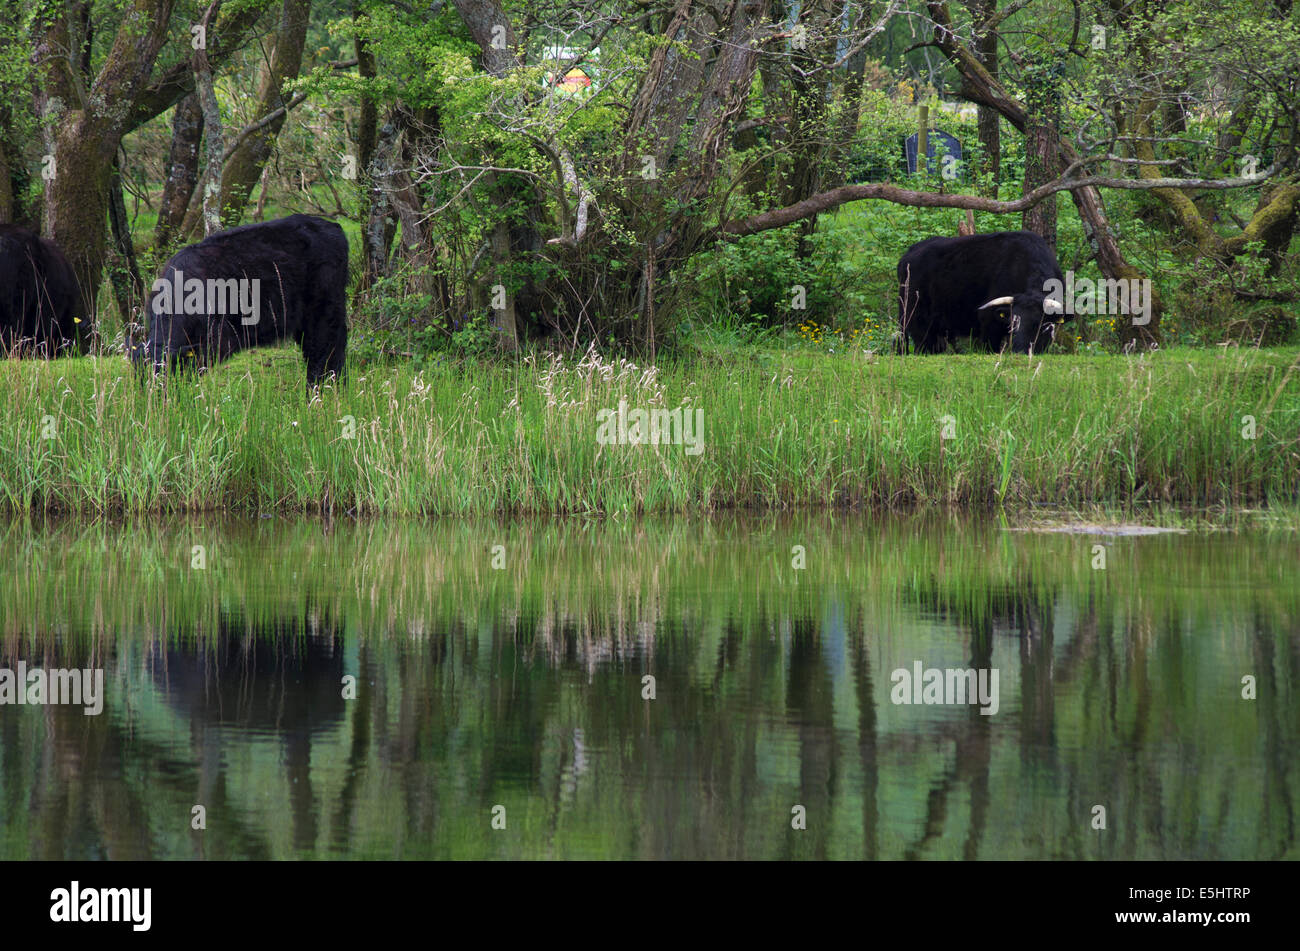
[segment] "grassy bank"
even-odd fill
[[[931,504],[1008,507],[1161,504],[1200,506],[1294,504],[1300,497],[1300,351],[1288,350],[1173,350],[1142,357],[1064,355],[1038,359],[973,356],[930,358],[745,351],[644,367],[605,358],[529,357],[520,363],[450,362],[417,371],[405,365],[356,367],[348,384],[307,401],[301,357],[288,349],[245,354],[207,376],[176,379],[165,388],[140,385],[121,357],[0,362],[0,508],[93,514],[230,510],[411,514],[621,513],[853,505],[889,508]],[[602,445],[597,438],[597,412],[620,403],[647,409],[686,406],[703,410],[702,452],[690,454],[683,445]]]

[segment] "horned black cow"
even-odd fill
[[[241,350],[290,339],[300,344],[306,361],[309,386],[328,375],[343,376],[347,334],[346,301],[348,242],[339,224],[309,215],[295,216],[228,229],[181,250],[168,261],[151,291],[151,322],[146,342],[134,350],[133,358],[160,371],[191,361],[194,366],[209,366]]]
[[[74,271],[64,254],[55,243],[19,226],[4,223],[0,228],[0,354],[29,353],[45,356],[56,356],[73,346],[76,338],[76,326],[85,316],[81,293]]]
[[[1001,350],[1008,341],[1014,352],[1044,351],[1051,344],[1058,320],[1070,318],[1062,313],[1063,303],[1047,295],[1047,281],[1064,281],[1054,254],[1042,237],[1032,232],[1016,231],[953,237],[933,237],[914,244],[898,262],[900,328],[920,353],[940,352],[955,339],[974,335],[994,350]]]

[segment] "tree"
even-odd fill
[[[167,39],[173,0],[136,0],[129,4],[109,52],[98,72],[87,80],[89,71],[74,59],[73,52],[80,50],[88,23],[88,8],[82,7],[86,20],[70,16],[70,4],[60,4],[41,30],[35,55],[41,72],[40,110],[46,122],[47,144],[54,168],[45,192],[45,227],[71,261],[85,296],[87,313],[93,313],[104,261],[107,212],[113,158],[132,119],[128,107],[145,90],[159,52]],[[84,333],[79,335],[78,346],[84,350],[88,342]]]
[[[241,139],[222,168],[220,205],[222,223],[228,228],[239,223],[251,191],[258,180],[287,114],[286,100],[283,94],[284,82],[298,77],[301,66],[311,6],[310,0],[284,0],[270,55],[266,60],[259,82],[254,122],[263,123],[254,131]]]
[[[309,0],[124,0],[117,4],[47,3],[0,27],[0,90],[23,92],[0,106],[0,215],[39,218],[72,258],[89,298],[98,294],[111,222],[114,254],[128,265],[115,290],[122,305],[139,291],[115,163],[130,132],[163,140],[162,118],[172,109],[155,241],[161,253],[198,229],[206,198],[208,230],[244,220],[256,182],[276,178],[275,147],[301,172],[333,163],[345,126],[354,137],[361,208],[366,279],[380,287],[359,303],[456,333],[487,319],[495,340],[509,349],[528,337],[553,337],[570,345],[609,340],[652,352],[691,299],[690,277],[718,242],[788,228],[797,268],[819,266],[818,216],[857,199],[1023,215],[1023,224],[1054,240],[1056,194],[1070,192],[1105,278],[1141,279],[1134,246],[1109,218],[1102,194],[1115,188],[1150,193],[1137,203],[1198,256],[1231,264],[1260,247],[1278,269],[1300,218],[1297,158],[1299,39],[1289,3],[1241,0],[1219,9],[1203,0],[1152,3],[965,0],[962,4],[819,0],[794,6],[772,0],[463,0],[427,5],[350,0],[332,14]],[[846,186],[843,168],[854,143],[892,150],[894,133],[861,124],[865,75],[884,90],[897,85],[873,54],[900,74],[913,65],[934,84],[976,105],[987,193],[943,182],[930,191],[901,188],[887,179]],[[999,193],[1000,122],[1025,139],[1026,179]],[[357,55],[304,72],[321,30]],[[1144,347],[1158,340],[1159,296],[1151,325],[1123,327],[1125,342]],[[311,131],[286,119],[298,104],[315,100]],[[1253,211],[1221,197],[1231,189],[1252,189]],[[578,69],[594,79],[584,92],[561,81]],[[28,35],[37,41],[30,65],[14,52]],[[247,110],[228,99],[231,90],[252,89]],[[284,153],[285,129],[293,134],[304,155]],[[352,214],[327,178],[339,214]],[[42,157],[54,178],[38,183]],[[265,48],[249,46],[260,27]]]
[[[1219,140],[1213,163],[1256,179],[1262,187],[1251,218],[1238,222],[1237,234],[1221,235],[1211,219],[1213,213],[1198,206],[1190,189],[1158,188],[1151,191],[1204,256],[1225,264],[1247,253],[1253,243],[1261,243],[1275,268],[1289,245],[1300,215],[1300,54],[1300,32],[1289,2],[1261,2],[1219,6],[1185,2],[1165,5],[1109,3],[1115,30],[1132,41],[1114,45],[1104,63],[1113,80],[1106,98],[1109,111],[1121,118],[1110,131],[1110,142],[1124,142],[1141,178],[1157,179],[1161,168],[1180,161],[1172,155],[1174,143],[1185,137],[1181,103],[1193,64],[1199,73],[1226,83],[1238,100]],[[1272,161],[1266,169],[1262,154],[1272,145]],[[1258,112],[1262,106],[1268,114],[1266,123]],[[1260,132],[1251,140],[1252,126]]]
[[[38,75],[37,110],[43,120],[50,175],[44,194],[44,231],[62,247],[73,266],[86,299],[87,313],[92,313],[102,278],[113,163],[124,135],[171,106],[193,89],[187,68],[157,71],[159,55],[168,42],[188,48],[190,35],[186,25],[171,23],[175,0],[129,0],[115,26],[93,22],[90,4],[59,3],[37,9],[31,27],[36,38],[34,58]],[[218,62],[238,47],[260,10],[257,3],[245,2],[230,17],[218,22],[216,45],[208,45]],[[92,61],[91,33],[110,33],[113,38],[97,69]],[[84,350],[88,343],[88,332],[79,335],[78,346]]]

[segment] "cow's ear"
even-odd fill
[[[1013,301],[1013,296],[1005,296],[992,299],[980,306],[977,310],[983,310],[994,307],[1009,306]]]

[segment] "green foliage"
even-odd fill
[[[378,279],[364,298],[353,317],[349,340],[349,348],[352,358],[361,365],[394,357],[412,357],[432,349],[428,344],[433,329],[426,321],[431,308],[432,293],[411,291],[412,278],[409,272],[401,271]]]
[[[314,7],[303,71],[284,91],[308,93],[275,141],[266,180],[266,216],[316,210],[342,219],[357,255],[372,182],[340,175],[342,158],[355,154],[359,103],[367,101],[399,127],[398,163],[409,175],[426,235],[393,253],[391,277],[355,296],[355,351],[362,360],[413,359],[484,351],[496,337],[485,319],[485,288],[501,284],[520,307],[526,331],[625,346],[684,344],[710,324],[721,338],[782,328],[795,346],[880,348],[889,344],[897,259],[913,241],[954,232],[958,213],[863,203],[740,241],[714,241],[718,221],[781,206],[804,154],[817,156],[820,184],[889,180],[931,190],[987,193],[990,184],[974,179],[982,159],[973,108],[956,102],[956,73],[929,49],[914,48],[914,21],[899,15],[864,50],[863,84],[853,104],[844,67],[813,83],[789,67],[814,61],[777,52],[752,77],[735,136],[723,141],[708,188],[693,194],[700,174],[691,134],[710,117],[692,113],[654,179],[641,177],[640,157],[663,150],[654,122],[629,133],[629,118],[654,55],[671,48],[673,64],[692,64],[700,52],[649,27],[642,4],[601,9],[611,20],[594,25],[568,9],[548,10],[548,30],[532,25],[529,3],[503,5],[517,29],[523,67],[493,77],[455,6],[363,3]],[[1181,0],[1131,11],[1083,4],[1077,30],[1071,6],[1035,1],[1002,22],[999,80],[1021,100],[1059,92],[1065,137],[1125,154],[1126,145],[1104,143],[1143,92],[1156,96],[1156,146],[1163,173],[1216,176],[1289,158],[1298,99],[1293,82],[1300,44],[1295,16],[1264,0],[1226,5]],[[1124,256],[1155,281],[1167,308],[1169,342],[1282,341],[1292,332],[1284,308],[1300,294],[1295,260],[1265,268],[1255,252],[1225,263],[1206,260],[1156,195],[1108,190],[1106,204]],[[59,12],[59,4],[11,5],[15,15],[0,18],[0,134],[20,206],[40,211],[42,131],[28,104],[37,78],[30,54],[38,19]],[[162,186],[171,131],[165,113],[128,136],[123,147],[128,200],[146,275],[160,263],[147,257],[155,200]],[[902,139],[916,131],[917,104],[929,104],[932,124],[963,141],[965,176],[957,181],[908,177],[902,172]],[[221,65],[215,82],[229,137],[256,118],[247,111],[264,62],[252,45]],[[563,40],[580,49],[600,36],[600,57],[583,65],[598,82],[582,96],[559,95],[548,83],[547,49]],[[1188,193],[1213,230],[1228,238],[1255,212],[1258,188]],[[1060,264],[1084,277],[1099,276],[1072,201],[1058,195]],[[1002,122],[1000,198],[1018,198],[1024,173],[1023,136]],[[125,11],[122,3],[92,4],[91,72],[103,64]],[[207,4],[176,3],[159,70],[187,59],[186,29]],[[1096,351],[1118,342],[1109,321],[1076,322],[1077,346]],[[274,28],[276,2],[231,0],[222,6],[221,24],[248,5],[267,12],[256,33]],[[588,241],[571,249],[579,186],[590,196]],[[355,54],[358,39],[376,56],[378,76],[338,65]],[[643,289],[650,246],[671,248],[656,262],[654,307],[647,307]],[[123,338],[118,315],[106,309],[98,337],[110,348]],[[845,153],[831,145],[854,103],[859,112]],[[1020,216],[980,216],[980,231],[1020,227]],[[1241,111],[1240,141],[1221,148],[1230,116]],[[969,8],[950,4],[961,37],[970,35]],[[508,252],[487,249],[502,227],[511,232]],[[1133,175],[1118,161],[1090,166],[1099,173]],[[1091,44],[1093,25],[1107,27],[1107,44]],[[832,38],[822,37],[824,55],[840,55]],[[795,128],[794,111],[819,125]]]
[[[500,349],[500,332],[484,314],[471,314],[465,322],[452,333],[451,342],[454,349],[464,354],[481,356]]]

